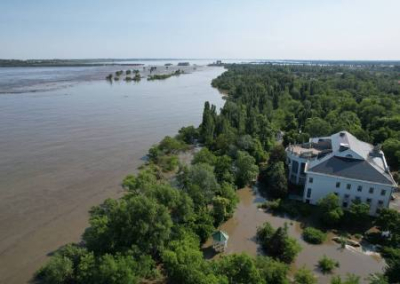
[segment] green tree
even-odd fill
[[[169,237],[172,224],[171,218],[166,207],[144,196],[129,196],[120,200],[107,200],[101,205],[93,208],[90,213],[90,226],[84,233],[83,238],[88,248],[96,252],[101,253],[124,251],[135,245],[141,248],[143,252],[152,254],[160,251]]]
[[[74,275],[73,266],[73,262],[68,258],[64,256],[58,255],[51,258],[49,262],[43,267],[38,271],[36,276],[38,280],[42,283],[47,284],[65,284],[69,283],[73,281],[73,273]]]
[[[329,226],[334,225],[339,223],[344,214],[342,208],[341,208],[339,203],[339,199],[335,194],[331,193],[332,194],[329,194],[325,197],[321,199],[318,203],[319,206],[321,219],[324,223],[325,224]]]
[[[256,261],[256,266],[259,271],[261,277],[266,283],[283,284],[288,284],[289,282],[287,278],[287,275],[289,271],[289,266],[286,264],[275,260],[269,257],[257,256]]]
[[[226,276],[229,280],[229,283],[252,284],[260,284],[264,283],[259,271],[256,266],[253,258],[246,254],[232,254],[224,257],[216,263],[217,267],[217,271],[221,274]]]
[[[201,163],[208,164],[213,166],[216,164],[217,158],[208,148],[205,147],[195,154],[193,160],[192,159],[192,164],[197,164]]]
[[[339,267],[339,262],[327,257],[325,254],[318,262],[318,266],[323,273],[332,273],[333,270],[337,267]]]
[[[266,179],[266,186],[268,194],[273,198],[282,198],[286,197],[288,192],[287,175],[284,166],[283,162],[278,162],[273,164],[267,169],[266,176],[265,181]]]
[[[321,118],[317,117],[312,117],[314,118],[308,118],[306,121],[304,131],[310,135],[311,137],[315,137],[326,136],[330,134],[331,134],[331,125],[327,122]]]
[[[235,168],[236,183],[239,187],[243,187],[250,183],[251,181],[255,179],[258,173],[258,167],[255,163],[255,159],[246,152],[240,151],[239,151],[237,155],[237,158],[234,164]]]
[[[295,274],[294,276],[295,282],[297,284],[316,284],[317,282],[317,280],[313,273],[311,271],[304,267],[298,269]]]

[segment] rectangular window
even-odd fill
[[[347,184],[347,187],[346,187],[349,191],[351,188],[351,184]]]
[[[361,202],[361,197],[357,196],[355,198],[356,203],[357,202]]]
[[[374,193],[374,188],[372,187],[369,188],[369,193],[372,194]]]
[[[362,186],[359,185],[357,189],[358,192],[362,192]]]
[[[299,165],[297,161],[293,160],[292,163],[292,172],[297,175],[298,171],[298,169]]]
[[[308,188],[307,191],[307,198],[310,198],[311,196],[311,190],[312,192],[311,188]]]
[[[349,194],[345,194],[344,196],[345,198],[349,198],[351,196]]]
[[[309,179],[309,183],[313,183],[313,178],[311,176]]]
[[[381,206],[385,203],[381,200],[379,200],[378,203],[379,206]]]
[[[348,204],[347,202],[343,202],[342,206],[345,208],[347,208]]]
[[[385,196],[386,192],[386,190],[382,189],[381,192],[381,196]]]
[[[304,176],[305,172],[305,163],[301,163],[300,174],[303,174]]]
[[[340,182],[336,182],[336,188],[340,188],[341,183]]]
[[[334,192],[335,195],[338,196],[339,196],[339,193],[338,192]]]
[[[369,198],[367,198],[366,201],[367,204],[371,204],[372,200]]]

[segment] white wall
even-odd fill
[[[360,201],[366,203],[368,198],[371,198],[370,209],[370,214],[375,216],[378,205],[379,200],[383,201],[381,208],[385,208],[389,206],[390,198],[392,191],[392,187],[389,185],[383,185],[365,182],[342,178],[334,177],[312,173],[307,173],[307,178],[304,193],[303,200],[305,203],[308,199],[310,204],[317,204],[318,201],[330,193],[338,193],[341,205],[344,201],[348,200],[347,209],[351,205],[351,201],[360,196]],[[308,188],[311,188],[311,194],[310,198],[307,198]],[[369,193],[369,188],[371,187],[375,188],[373,194]],[[385,196],[381,195],[381,189],[386,190]],[[336,182],[340,182],[340,187],[336,189]],[[360,192],[357,190],[358,186],[362,186],[362,191]],[[351,184],[351,190],[347,189],[347,184]],[[310,178],[312,178],[314,182],[310,183]],[[350,198],[345,198],[346,193]]]

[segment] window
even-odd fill
[[[309,183],[313,183],[313,178],[311,176],[309,179]]]
[[[366,201],[367,204],[371,204],[372,200],[371,198],[367,198]]]
[[[307,198],[310,198],[311,197],[311,193],[312,189],[310,188],[308,188],[307,191]]]
[[[349,194],[345,194],[344,197],[345,198],[349,198],[351,196]]]
[[[347,208],[348,204],[348,202],[343,202],[342,206],[345,208]]]
[[[305,172],[305,163],[301,163],[300,172],[300,174],[303,174],[304,176]]]
[[[362,186],[359,185],[357,189],[358,192],[362,192]]]
[[[383,206],[384,202],[381,200],[378,201],[378,206]]]
[[[355,198],[355,202],[357,203],[361,202],[361,197],[357,196]]]
[[[298,173],[298,171],[299,165],[297,161],[293,160],[292,163],[292,172],[296,174]]]
[[[372,187],[369,188],[369,193],[372,194],[374,193],[374,188]]]
[[[346,187],[349,191],[351,188],[351,184],[347,184],[347,187]]]
[[[382,189],[381,192],[381,196],[385,196],[386,192],[386,190]]]
[[[340,188],[341,183],[340,182],[336,182],[336,188]]]
[[[339,196],[339,193],[338,192],[334,192],[335,195],[338,196]]]

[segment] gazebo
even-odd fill
[[[212,234],[213,242],[213,247],[215,251],[220,252],[224,252],[227,246],[227,244],[229,237],[227,233],[223,231],[219,230]]]

